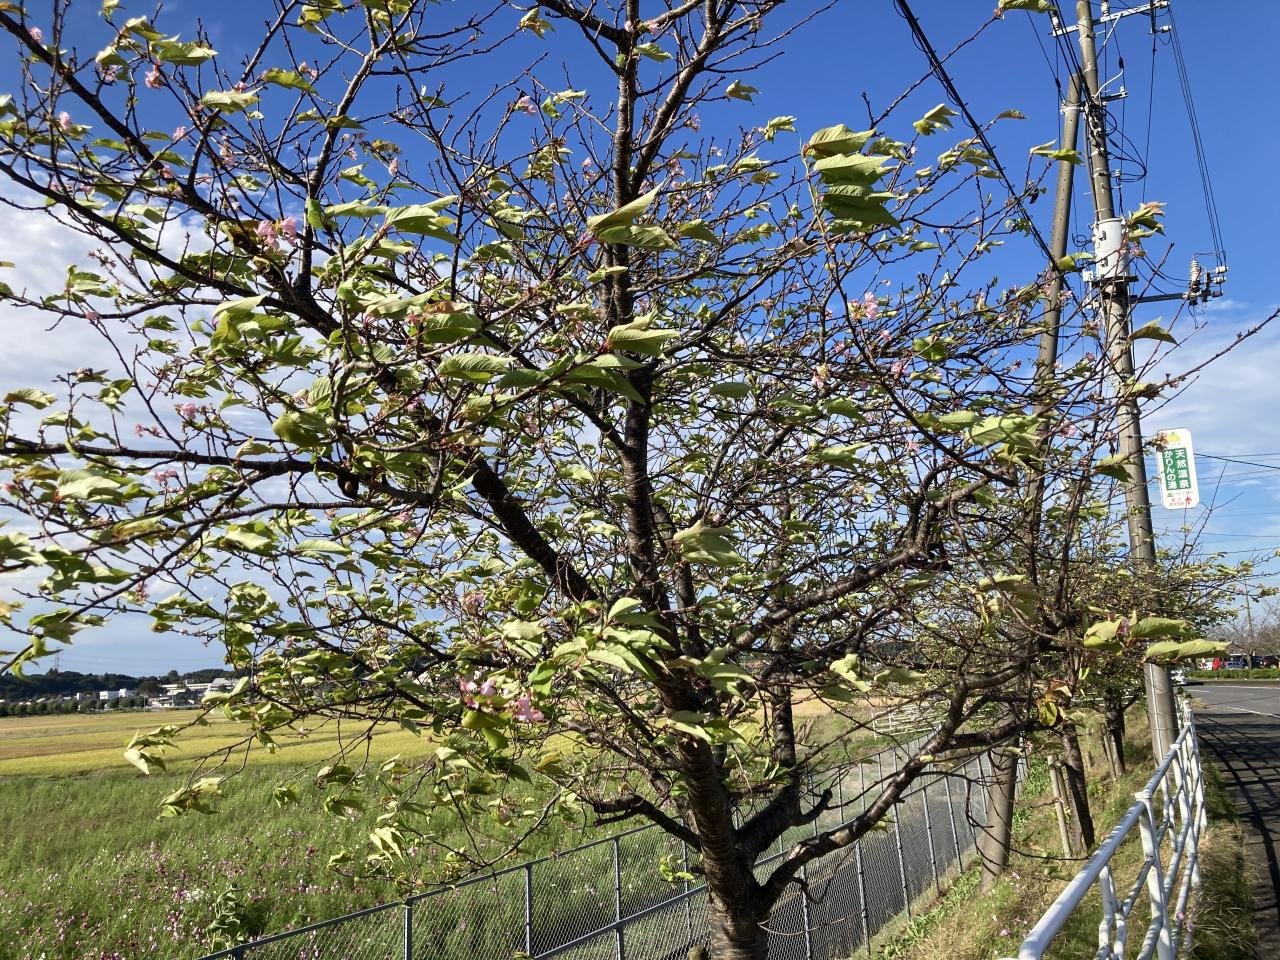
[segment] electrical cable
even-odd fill
[[[1061,272],[1049,246],[1026,206],[1021,194],[1013,185],[985,131],[977,121],[961,96],[906,0],[894,0],[895,6],[910,28],[917,46],[928,57],[933,73],[961,113],[990,158],[991,164],[1022,215],[1037,245],[1044,255],[1051,269]],[[1064,289],[1070,290],[1070,285],[1064,285]]]
[[[1171,5],[1167,8],[1170,24],[1171,46],[1189,123],[1209,222],[1209,227],[1214,248],[1213,254],[1221,265],[1226,265],[1226,258],[1222,240],[1218,213],[1212,180],[1208,166],[1178,30]]]

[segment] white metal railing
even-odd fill
[[[1122,819],[1028,934],[1017,955],[1017,960],[1039,960],[1095,886],[1099,891],[1103,910],[1097,936],[1096,960],[1121,960],[1129,956],[1130,922],[1136,908],[1145,901],[1151,915],[1136,955],[1137,960],[1174,960],[1187,929],[1186,910],[1191,890],[1200,886],[1198,845],[1205,823],[1203,780],[1193,714],[1189,708],[1183,709],[1182,728],[1171,749]],[[1112,859],[1136,830],[1141,844],[1143,861],[1119,900]]]

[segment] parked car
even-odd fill
[[[1239,669],[1249,669],[1249,659],[1244,656],[1231,656],[1226,660],[1225,668],[1234,670]]]

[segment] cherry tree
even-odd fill
[[[361,817],[356,785],[381,797],[366,857],[338,855],[335,864],[430,882],[482,867],[510,848],[451,848],[446,823],[483,813],[517,838],[555,813],[587,807],[597,824],[646,819],[689,844],[711,895],[714,957],[762,957],[765,920],[805,865],[847,847],[884,818],[915,779],[941,762],[1020,737],[1059,691],[1057,645],[1092,622],[1027,574],[1034,477],[1061,502],[1055,543],[1071,542],[1106,448],[1110,411],[1097,361],[1066,363],[1046,401],[1031,362],[1055,265],[1006,288],[992,278],[1024,264],[1042,161],[1014,193],[982,143],[943,105],[922,116],[834,117],[825,129],[798,132],[793,116],[759,117],[752,101],[788,36],[823,11],[763,0],[456,5],[400,0],[275,2],[253,48],[222,57],[197,25],[134,17],[109,0],[91,25],[84,4],[0,5],[0,26],[21,54],[22,82],[0,101],[0,166],[8,205],[41,210],[93,245],[55,293],[0,287],[12,309],[38,309],[68,341],[67,370],[54,384],[6,384],[0,427],[7,510],[23,522],[0,536],[2,568],[45,578],[0,611],[19,644],[8,666],[34,662],[111,618],[130,615],[219,644],[241,681],[208,701],[265,745],[324,718],[346,723],[342,753],[315,776],[328,810]],[[929,701],[939,720],[923,746],[843,812],[820,776],[859,758],[843,746],[871,694]],[[422,755],[379,766],[364,759],[369,736],[388,722],[422,733]],[[229,752],[164,801],[169,813],[212,807]],[[814,830],[758,877],[756,858],[787,832],[834,810],[842,826]],[[179,731],[167,727],[134,739],[128,759],[150,770]],[[798,721],[797,702],[819,700],[848,721],[835,732]],[[75,352],[92,336],[111,359],[85,367]],[[286,781],[279,802],[305,799]]]

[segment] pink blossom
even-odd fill
[[[496,692],[496,687],[491,679],[486,679],[481,685],[479,689],[479,693],[484,696],[493,696]]]
[[[180,125],[175,128],[172,134],[172,139],[176,141],[183,139],[188,134],[188,128],[184,125]]]
[[[656,34],[661,28],[661,24],[658,20],[654,19],[652,20],[644,21],[642,25],[645,31],[652,34]]]
[[[118,70],[118,65],[109,65],[100,69],[100,73],[102,81],[107,84],[114,83],[117,78]]]
[[[532,706],[529,694],[525,694],[517,699],[515,709],[512,715],[518,720],[525,722],[538,722],[544,720],[544,714],[539,710]]]
[[[473,615],[479,613],[483,608],[485,596],[482,591],[472,590],[463,594],[461,601],[462,606],[465,611]]]
[[[288,216],[281,220],[279,226],[279,230],[282,235],[291,242],[297,239],[298,225],[296,217],[292,216]]]
[[[57,122],[59,126],[63,131],[67,131],[74,125],[70,114],[66,111],[60,111],[57,116]]]
[[[29,36],[38,44],[44,44],[44,36],[41,28],[37,26],[33,26],[28,29]]]
[[[176,407],[178,414],[185,420],[190,421],[194,420],[198,412],[198,408],[196,404],[192,402],[187,402]]]
[[[100,314],[92,309],[85,310],[83,315],[85,319],[94,322],[98,321],[100,318]]]
[[[918,439],[913,437],[907,441],[906,448],[909,452],[914,453],[918,452],[920,448],[920,444]]]
[[[894,376],[899,377],[903,376],[906,372],[908,364],[907,359],[899,359],[892,364],[891,372]]]
[[[264,220],[258,222],[255,228],[255,232],[260,241],[266,246],[273,247],[277,246],[278,234],[276,226],[272,221]]]
[[[537,111],[536,103],[527,95],[523,95],[513,104],[513,109],[524,112],[530,115],[536,115]]]
[[[163,85],[163,75],[158,64],[154,64],[144,79],[145,86],[150,89],[160,89]]]
[[[591,170],[594,166],[594,162],[591,157],[587,157],[583,159],[581,165],[583,170]]]
[[[396,177],[399,171],[400,161],[398,157],[394,157],[387,165],[388,174],[392,177]]]
[[[878,300],[872,293],[867,293],[864,297],[862,303],[863,312],[865,317],[870,320],[876,319],[880,311],[880,305]]]
[[[160,484],[165,485],[178,478],[178,472],[174,469],[173,468],[153,472],[153,478]]]

